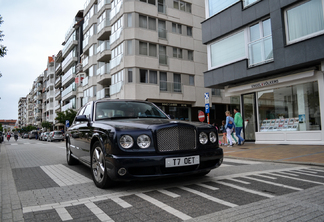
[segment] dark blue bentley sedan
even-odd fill
[[[93,180],[97,187],[102,188],[110,187],[117,181],[126,181],[153,178],[197,174],[204,175],[223,164],[223,150],[219,147],[217,130],[213,127],[207,124],[172,120],[160,109],[152,103],[144,101],[130,100],[100,100],[87,103],[78,112],[73,123],[66,133],[66,150],[67,162],[70,166],[80,161],[90,167]]]

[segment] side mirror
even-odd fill
[[[75,117],[75,121],[89,121],[86,115],[80,115]]]

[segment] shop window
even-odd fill
[[[316,36],[324,33],[324,18],[323,14],[324,6],[324,0],[308,0],[310,1],[305,1],[301,4],[296,5],[290,8],[285,11],[285,17],[287,37],[287,42],[292,43]]]
[[[277,131],[304,131],[321,130],[321,121],[319,101],[318,82],[311,82],[302,84],[258,92],[258,99],[260,132]]]
[[[249,51],[249,66],[254,66],[265,62],[272,61],[273,59],[272,33],[271,32],[271,23],[270,19],[267,19],[249,27],[250,41],[248,45]]]

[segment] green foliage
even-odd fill
[[[64,124],[65,126],[65,121],[68,120],[69,120],[70,124],[71,125],[77,113],[77,112],[72,109],[68,109],[68,110],[61,112],[57,112],[57,117],[54,119],[59,121],[57,122]]]
[[[7,51],[7,47],[2,45],[0,45],[0,57],[4,57],[6,55]],[[0,29],[0,42],[3,41],[4,34],[1,33],[3,33]],[[2,17],[0,14],[0,26],[3,22]]]
[[[4,131],[3,130],[2,124],[0,122],[0,132]]]
[[[28,127],[24,127],[21,129],[21,133],[27,133],[33,130],[34,130],[38,129],[34,126],[30,125],[26,126]]]
[[[43,123],[41,124],[43,128],[50,129],[52,129],[53,125],[53,124],[47,121],[43,121],[45,122],[41,122]]]

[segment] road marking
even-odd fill
[[[147,201],[160,208],[177,217],[181,219],[182,220],[188,220],[193,218],[181,212],[159,201],[149,196],[142,193],[139,194],[134,194],[137,196]]]
[[[290,176],[294,176],[298,177],[299,175],[285,172],[276,172],[278,173]]]
[[[309,170],[321,172],[324,172],[324,170],[317,169],[311,168]]]
[[[276,196],[265,193],[257,191],[242,187],[232,184],[220,181],[213,181],[213,182],[226,186],[228,186],[239,190],[243,190],[242,191],[254,194],[261,196],[262,196],[270,198],[272,198]]]
[[[237,207],[238,205],[222,200],[209,195],[193,189],[185,187],[179,187],[179,188],[184,190],[195,194],[205,198],[212,201],[226,206],[233,207]]]
[[[133,206],[120,198],[116,197],[113,197],[111,198],[110,199],[119,205],[124,208],[128,208]]]
[[[160,190],[156,190],[159,192],[169,196],[173,198],[177,198],[181,196],[179,195],[174,193],[163,189],[158,189]]]
[[[265,178],[269,179],[276,180],[277,178],[264,175],[258,174],[260,175],[256,175],[256,176]]]
[[[221,164],[221,167],[230,167],[235,166],[235,165]]]
[[[23,143],[26,144],[31,144],[29,143]]]
[[[92,182],[93,181],[84,176],[66,167],[61,164],[58,165],[55,165],[41,166],[41,169],[53,180],[60,186],[66,186]]]
[[[242,177],[244,178],[256,181],[263,183],[269,184],[272,185],[286,188],[299,191],[301,191],[304,189],[299,188],[286,185],[272,182],[267,181],[258,179],[251,177],[245,176],[247,177]]]
[[[324,178],[324,176],[309,174],[310,173],[305,173],[295,170],[297,171],[293,171],[296,173],[309,176],[321,178]]]
[[[73,219],[67,210],[63,207],[59,208],[55,208],[56,211],[60,217],[62,221],[73,220]]]
[[[102,221],[109,221],[113,222],[114,220],[109,217],[105,212],[101,210],[98,206],[91,202],[87,203],[84,205],[87,206],[92,213],[96,216],[97,216],[98,219]]]
[[[13,143],[10,145],[18,145],[18,143]]]
[[[231,178],[233,179],[226,179],[228,180],[240,183],[244,184],[248,184],[247,185],[252,183],[248,182],[237,179]]]
[[[196,185],[212,190],[219,190],[219,188],[204,184],[201,183]]]
[[[312,183],[323,185],[324,185],[324,183],[319,182],[315,181],[308,180],[299,178],[291,177],[283,175],[281,175],[277,173],[267,173],[271,175],[272,175],[286,178],[300,181]]]
[[[310,169],[302,169],[297,171],[301,171],[305,173],[318,174],[318,172],[315,172]]]
[[[261,164],[261,162],[253,161],[243,160],[235,159],[225,158],[224,161],[225,163],[229,162],[231,163],[246,164],[250,165]]]

